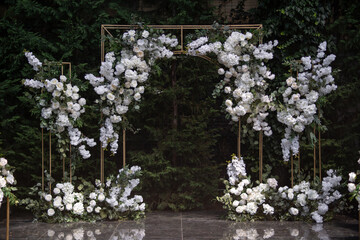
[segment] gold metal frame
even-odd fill
[[[176,30],[180,31],[180,43],[181,49],[172,52],[177,55],[186,54],[184,43],[184,30],[200,30],[213,29],[213,25],[146,25],[149,27],[154,29],[169,30]],[[114,37],[111,31],[114,30],[123,30],[136,29],[141,28],[137,25],[128,25],[106,24],[101,24],[101,62],[103,62],[105,58],[105,42],[104,37],[107,35]],[[262,24],[239,24],[235,25],[227,25],[231,30],[235,30],[256,29],[258,30],[263,28]],[[263,157],[263,135],[261,131],[259,134],[259,174],[260,182],[262,179]],[[104,182],[104,150],[101,143],[100,145],[100,174],[101,182]],[[241,155],[241,122],[239,118],[238,129],[238,145],[237,143],[238,156],[240,159]],[[124,128],[123,133],[123,168],[126,163],[126,140],[125,136],[126,132]],[[212,59],[207,56],[198,56],[208,61],[213,62]],[[262,43],[262,37],[259,38],[259,43]]]
[[[42,127],[41,131],[41,135],[42,155],[42,161],[41,159],[42,165],[42,190],[44,193],[45,187],[45,179],[44,175],[45,165],[44,161],[45,157],[44,137],[44,130]],[[49,172],[51,178],[52,172],[52,153],[51,134],[51,129],[49,132]],[[71,66],[71,62],[62,62],[58,65],[61,66],[61,75],[64,75],[64,66],[67,65],[69,66],[69,78],[71,79],[72,74],[71,71],[72,71]],[[70,172],[69,170],[70,178],[70,182],[72,181],[71,170],[71,143],[69,147],[70,153]],[[63,158],[63,178],[65,175],[65,158]],[[49,191],[51,194],[51,182],[49,185]]]

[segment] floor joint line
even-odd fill
[[[182,213],[180,213],[181,223],[181,240],[185,239],[183,237],[183,223],[182,218],[183,220],[182,215]]]

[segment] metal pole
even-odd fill
[[[316,146],[314,141],[313,157],[314,159],[314,181],[316,177]],[[315,137],[316,135],[315,136],[316,131],[315,133],[316,129],[315,131],[315,125],[313,131]]]
[[[9,233],[10,225],[9,227],[10,217],[10,202],[8,197],[7,200],[7,212],[6,227],[6,240],[9,240]]]
[[[240,160],[241,156],[241,119],[239,116],[238,127],[238,142],[237,140],[238,147],[237,145],[238,151],[238,157]]]
[[[127,130],[123,129],[123,168],[125,167],[126,163],[126,131]]]
[[[321,173],[322,167],[321,152],[321,133],[319,129],[319,136],[318,134],[319,142],[319,147],[318,145],[319,150],[318,148],[319,154],[319,175],[321,181],[322,178],[322,171]]]
[[[52,165],[51,167],[52,162],[51,157],[52,153],[51,148],[51,129],[49,132],[49,173],[51,178],[52,172]],[[51,195],[51,181],[49,184],[49,192]]]
[[[259,181],[262,182],[262,178],[263,166],[263,135],[261,130],[259,133]]]
[[[44,130],[43,128],[41,129],[42,135],[42,141],[41,139],[42,143],[42,190],[44,193]]]

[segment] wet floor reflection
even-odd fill
[[[47,231],[45,235],[41,239],[58,240],[62,239],[69,240],[101,240],[105,239],[112,240],[143,240],[145,236],[145,226],[143,223],[121,222],[108,222],[104,223],[85,223],[57,224],[52,225]]]
[[[157,212],[149,213],[146,218],[138,222],[130,221],[114,221],[91,223],[79,223],[57,224],[35,223],[28,219],[14,219],[10,224],[10,239],[14,240],[19,239],[36,240],[43,239],[56,240],[60,239],[69,240],[93,240],[97,239],[104,240],[148,240],[152,239],[163,240],[227,240],[256,240],[264,239],[289,240],[293,239],[302,240],[328,240],[332,239],[341,240],[353,240],[358,239],[358,223],[356,219],[341,218],[324,224],[314,224],[302,222],[279,222],[273,221],[237,223],[220,219],[219,214],[212,214],[205,211],[203,212],[175,213],[171,212]],[[3,221],[0,224],[0,239],[5,239],[5,225]]]
[[[358,239],[358,233],[353,223],[351,229],[343,228],[330,224],[312,224],[300,222],[256,222],[252,223],[232,223],[224,234],[223,240],[247,240],[270,239],[288,239],[311,240],[315,239],[322,240],[339,239],[353,240]],[[275,227],[268,227],[273,225]]]

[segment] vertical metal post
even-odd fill
[[[294,163],[293,159],[293,155],[291,152],[291,187],[295,186],[294,185],[294,166],[293,168]]]
[[[316,146],[314,141],[313,157],[314,159],[313,158],[314,162],[314,181],[316,177]],[[315,132],[316,130],[314,125],[313,132],[314,136],[316,136],[315,133],[317,132]]]
[[[322,169],[322,165],[321,154],[321,133],[319,129],[319,136],[318,134],[319,141],[318,139],[319,143],[318,149],[319,153],[319,177],[321,181],[322,179],[322,171],[321,173]]]
[[[261,130],[259,133],[259,181],[262,182],[263,163],[263,133]]]
[[[51,146],[51,129],[49,132],[49,173],[51,178],[52,174],[52,165],[51,167],[52,162],[51,157],[52,153]],[[49,184],[49,192],[51,195],[51,181]]]
[[[42,190],[44,193],[44,129],[42,128],[41,130],[42,134],[41,139],[42,137],[41,142],[42,140]]]
[[[241,156],[241,119],[239,116],[238,127],[238,139],[237,143],[238,157],[240,160]]]
[[[8,197],[7,200],[7,210],[6,225],[6,240],[9,240],[9,231],[10,225],[9,227],[10,217],[10,202]]]
[[[126,131],[127,130],[123,129],[123,168],[125,167],[126,163]]]

